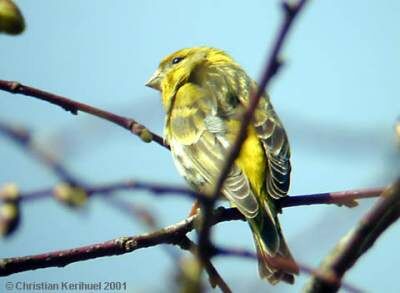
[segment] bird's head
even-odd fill
[[[235,63],[230,56],[221,50],[208,47],[194,47],[179,50],[165,57],[160,63],[158,68],[146,84],[148,86],[162,92],[163,100],[164,105],[168,105],[178,89],[184,84],[189,81],[193,81],[195,77],[201,75],[202,70],[207,70],[208,66],[226,63]]]

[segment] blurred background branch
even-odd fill
[[[325,275],[330,276],[340,281],[336,283],[328,282],[324,279],[318,276],[314,276],[306,286],[305,292],[315,293],[316,292],[337,292],[340,287],[340,282],[345,274],[356,262],[375,242],[387,228],[400,218],[400,178],[395,183],[387,188],[382,194],[380,199],[372,209],[362,218],[357,227],[351,230],[347,235],[343,237],[334,249],[322,262],[320,269]]]

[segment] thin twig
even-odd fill
[[[400,217],[400,178],[395,183],[384,191],[379,201],[361,220],[356,228],[352,230],[341,240],[330,254],[325,258],[320,267],[320,271],[329,276],[333,276],[341,282],[344,275],[355,263],[375,242],[384,231]],[[337,292],[340,287],[340,282],[334,284],[328,283],[316,275],[310,281],[305,288],[305,292]]]
[[[51,267],[63,267],[72,263],[100,257],[125,254],[140,249],[155,246],[161,244],[168,244],[179,245],[186,234],[194,229],[194,224],[198,221],[200,216],[197,214],[172,225],[151,233],[146,233],[138,236],[124,237],[120,237],[113,240],[72,249],[57,251],[36,255],[21,257],[16,257],[0,259],[0,276],[5,276],[25,271]],[[228,209],[220,208],[215,211],[214,224],[221,222],[241,219],[242,215],[235,209]]]
[[[357,205],[357,201],[356,200],[360,199],[377,197],[383,192],[384,188],[364,188],[366,189],[361,189],[333,192],[320,193],[305,195],[300,195],[288,196],[281,198],[278,202],[281,207],[292,207],[302,205],[329,204],[344,205],[349,207],[353,207]]]
[[[168,144],[165,144],[163,138],[147,129],[147,128],[133,119],[125,117],[94,107],[90,105],[79,102],[39,89],[24,85],[18,82],[0,80],[0,89],[15,94],[20,94],[43,100],[61,107],[65,110],[70,112],[76,116],[80,110],[81,111],[109,121],[126,129],[138,136],[144,141],[148,142],[153,141],[164,147],[169,148]]]
[[[383,192],[384,188],[365,188],[367,189],[362,189],[334,192],[320,193],[305,195],[295,195],[287,196],[277,201],[280,207],[285,208],[290,207],[323,204],[329,204],[353,206],[357,199],[378,197]],[[132,190],[142,190],[147,191],[157,196],[160,196],[170,194],[177,194],[200,200],[204,200],[204,195],[200,195],[185,187],[178,187],[170,185],[133,180],[127,180],[118,182],[88,186],[85,187],[85,192],[90,196],[105,196],[116,192]],[[28,192],[21,192],[20,197],[20,202],[28,202],[53,196],[54,187],[50,187]]]
[[[80,185],[81,183],[64,165],[48,152],[47,152],[33,143],[32,137],[28,130],[22,127],[17,126],[13,126],[9,124],[0,121],[0,133],[4,135],[9,138],[26,151],[33,157],[40,161],[44,165],[49,169],[61,180],[72,185]]]

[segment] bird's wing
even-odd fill
[[[290,183],[290,174],[291,170],[290,157],[290,148],[288,139],[284,128],[273,108],[270,102],[268,95],[264,94],[259,103],[254,115],[254,125],[258,136],[262,141],[267,159],[266,186],[267,191],[270,196],[276,199],[287,195]],[[249,96],[248,91],[240,91],[247,93],[246,95],[240,95],[239,99],[243,106],[247,106]],[[257,85],[253,81],[247,85],[255,90]]]
[[[235,135],[235,129],[229,129],[225,120],[217,116],[217,104],[207,92],[192,84],[187,84],[180,88],[175,98],[175,102],[166,126],[168,139],[172,149],[176,165],[181,175],[197,189],[201,191],[209,192],[211,187],[214,185],[224,163],[230,146]],[[250,185],[246,177],[240,168],[235,163],[224,184],[222,192],[246,217],[251,218],[255,217],[258,212],[258,202],[251,190]]]

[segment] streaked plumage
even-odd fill
[[[166,113],[165,126],[165,137],[170,145],[174,160],[179,172],[193,188],[204,193],[210,192],[217,178],[228,151],[239,131],[241,114],[247,105],[250,94],[256,90],[257,85],[231,57],[221,50],[205,47],[197,47],[180,50],[164,58],[147,85],[161,91],[163,105]],[[290,153],[288,140],[285,131],[270,102],[269,97],[265,94],[256,110],[253,123],[248,129],[248,135],[223,188],[223,194],[247,219],[253,232],[259,259],[260,276],[266,278],[274,284],[281,280],[293,283],[293,274],[271,266],[263,255],[272,256],[276,255],[292,259],[280,229],[274,200],[286,195],[289,187],[290,175]]]

